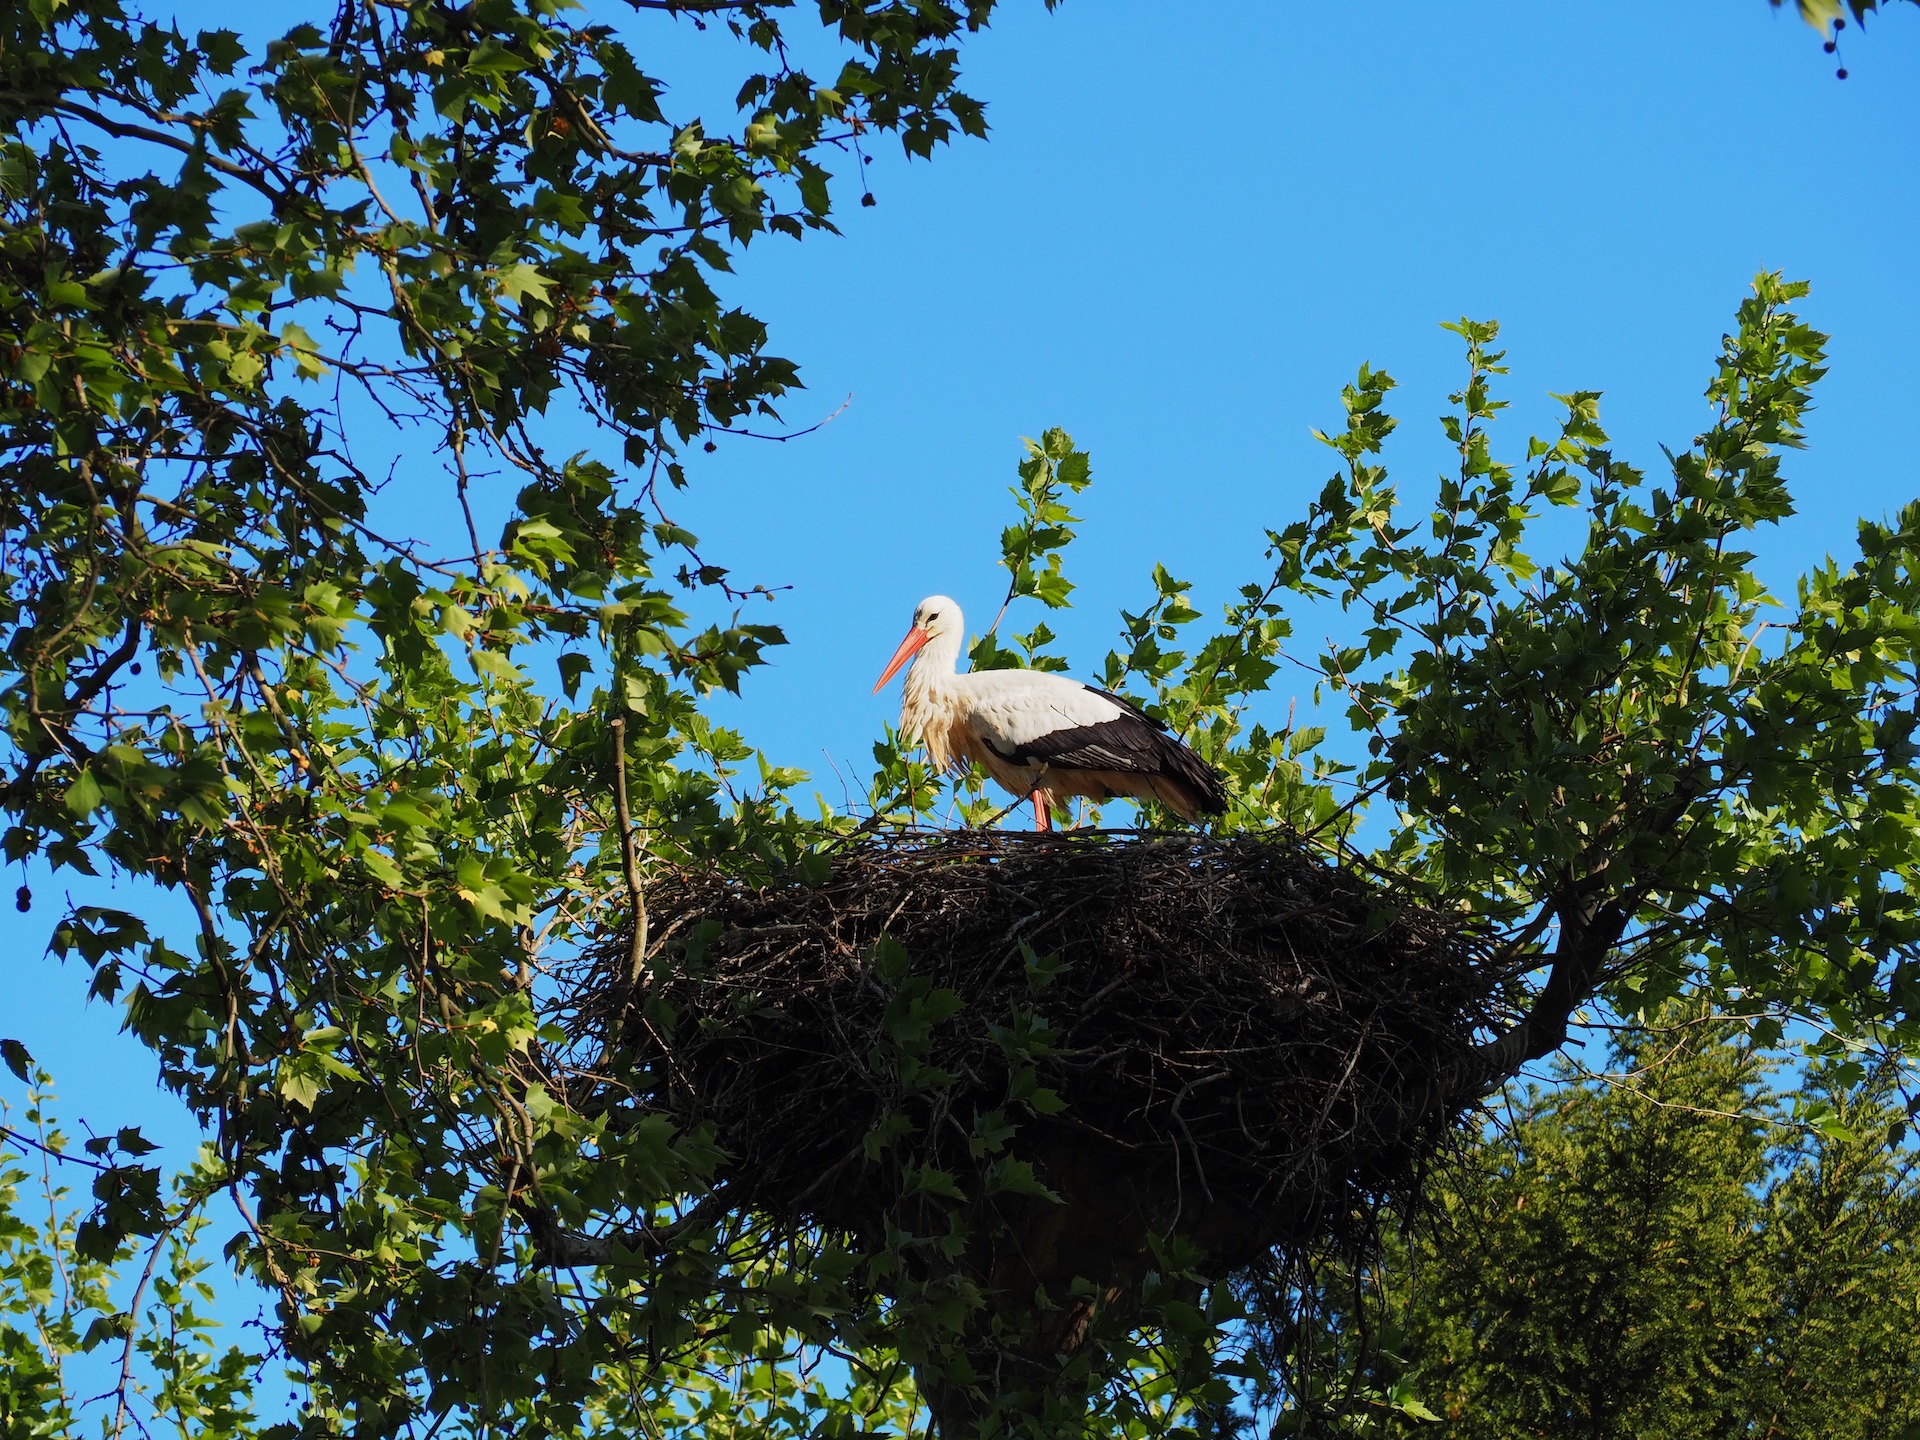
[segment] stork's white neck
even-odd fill
[[[935,771],[945,771],[961,753],[955,745],[964,745],[963,725],[955,726],[961,718],[956,702],[958,694],[956,667],[963,631],[956,629],[935,635],[919,650],[906,674],[902,692],[901,733],[924,744]]]
[[[962,632],[957,628],[931,637],[914,658],[905,677],[903,693],[909,704],[919,698],[950,686],[956,675]]]
[[[931,595],[921,601],[913,617],[919,633],[926,636],[907,671],[902,688],[901,735],[924,744],[929,761],[936,771],[945,771],[970,750],[971,735],[960,699],[961,688],[956,668],[966,628],[958,603],[943,595]]]

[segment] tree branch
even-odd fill
[[[648,945],[649,920],[636,856],[628,794],[624,739],[625,719],[617,716],[610,723],[614,754],[614,789],[621,858],[624,876],[634,908],[633,931],[629,959],[629,980],[637,984],[642,976]]]
[[[1556,910],[1562,927],[1549,977],[1525,1016],[1507,1031],[1470,1051],[1465,1087],[1476,1099],[1496,1090],[1528,1063],[1550,1055],[1565,1044],[1572,1013],[1590,997],[1604,965],[1623,935],[1630,915],[1629,906],[1617,897],[1596,905],[1589,899]]]
[[[142,140],[160,145],[190,157],[196,156],[211,168],[253,188],[279,207],[289,202],[293,197],[269,184],[256,172],[214,153],[203,142],[186,140],[153,127],[113,119],[90,108],[63,99],[43,102],[48,109],[83,121],[116,138]],[[32,105],[31,97],[9,92],[5,98],[23,105]]]

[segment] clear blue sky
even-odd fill
[[[792,586],[770,610],[793,641],[721,711],[779,759],[811,769],[831,798],[833,760],[858,777],[897,697],[867,692],[922,593],[947,591],[984,624],[1005,585],[994,563],[1020,436],[1061,424],[1094,453],[1095,481],[1070,566],[1080,607],[1058,624],[1080,669],[1094,668],[1156,559],[1196,582],[1194,600],[1208,610],[1261,568],[1262,528],[1292,519],[1333,469],[1309,429],[1337,423],[1339,386],[1367,359],[1402,381],[1389,460],[1408,495],[1420,494],[1447,459],[1434,422],[1461,370],[1458,345],[1437,323],[1464,315],[1501,320],[1510,352],[1508,455],[1551,416],[1546,392],[1597,387],[1621,454],[1651,467],[1698,432],[1714,347],[1754,270],[1779,269],[1815,284],[1806,315],[1835,338],[1808,451],[1791,465],[1803,514],[1765,546],[1780,583],[1827,552],[1847,553],[1855,520],[1920,496],[1909,436],[1920,372],[1920,14],[1903,5],[1845,48],[1851,79],[1839,83],[1811,30],[1760,0],[1381,0],[1348,6],[1263,0],[1070,0],[1051,17],[1036,0],[1009,0],[991,32],[968,43],[969,89],[988,101],[992,136],[911,165],[885,149],[869,170],[877,207],[842,202],[843,236],[755,245],[733,295],[772,326],[775,350],[799,360],[811,389],[788,407],[797,426],[853,402],[822,432],[786,445],[732,442],[695,461],[680,516],[742,580]],[[184,1141],[179,1115],[151,1092],[152,1065],[103,1006],[82,1006],[83,972],[40,959],[60,891],[41,880],[31,915],[3,911],[11,1002],[0,1032],[23,1040],[58,1073],[67,1110],[112,1127],[135,1119]],[[188,27],[297,10],[185,4]],[[667,96],[718,115],[718,66]],[[661,70],[672,79],[680,44],[662,37]]]

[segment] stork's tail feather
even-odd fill
[[[1160,798],[1185,819],[1192,820],[1201,815],[1219,815],[1227,809],[1228,794],[1221,774],[1179,740],[1163,732],[1157,732],[1161,778],[1166,789],[1176,794],[1161,793]]]

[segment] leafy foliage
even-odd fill
[[[93,1196],[108,1211],[131,1172],[124,1161],[153,1150],[134,1130],[90,1140],[75,1154],[49,1114],[48,1075],[26,1060],[28,1092],[18,1114],[0,1106],[0,1135],[17,1155],[40,1161],[32,1170],[0,1151],[0,1427],[8,1435],[74,1434],[93,1407],[105,1407],[112,1430],[161,1422],[208,1440],[257,1434],[253,1397],[258,1357],[232,1344],[221,1346],[210,1271],[216,1263],[201,1243],[212,1221],[206,1205],[220,1190],[202,1170],[180,1177],[173,1196],[146,1195],[142,1209],[157,1219],[150,1239],[105,1239],[97,1220],[82,1220],[60,1176],[77,1169],[94,1175]],[[96,1395],[82,1397],[75,1369],[101,1378]]]
[[[1074,585],[1063,575],[1063,551],[1074,540],[1079,519],[1068,508],[1069,497],[1086,489],[1092,480],[1090,455],[1077,449],[1064,429],[1048,429],[1040,441],[1025,440],[1026,456],[1018,466],[1020,484],[1010,488],[1019,510],[1020,521],[1002,531],[1002,563],[1009,573],[1009,585],[998,614],[970,650],[970,662],[975,669],[1024,667],[1049,671],[1065,671],[1068,662],[1043,650],[1056,636],[1041,622],[1025,635],[1016,635],[1014,651],[998,645],[993,634],[1013,601],[1033,597],[1051,609],[1067,608]]]
[[[278,1301],[287,1349],[306,1369],[305,1430],[395,1431],[420,1411],[564,1433],[586,1422],[635,1426],[721,1343],[723,1368],[770,1363],[835,1306],[699,1230],[675,1249],[677,1283],[637,1296],[620,1274],[559,1276],[523,1242],[528,1215],[574,1217],[619,1203],[662,1218],[697,1192],[716,1158],[699,1136],[569,1114],[527,1076],[557,1034],[541,976],[641,869],[721,855],[749,864],[794,856],[814,835],[778,798],[797,779],[700,713],[702,692],[736,686],[780,632],[736,614],[703,628],[690,613],[745,599],[663,507],[688,443],[771,422],[797,371],[715,287],[752,238],[830,228],[831,168],[891,132],[912,155],[985,128],[982,107],[958,87],[956,37],[985,23],[992,4],[830,3],[818,14],[835,73],[811,77],[792,56],[784,4],[630,5],[624,26],[537,0],[345,8],[256,47],[96,1],[12,7],[0,27],[5,226],[0,233],[0,554],[8,857],[117,873],[185,897],[199,932],[184,954],[131,909],[80,908],[59,923],[53,949],[84,963],[213,1137],[201,1183],[258,1217],[237,1247]],[[763,63],[742,81],[736,134],[673,115],[644,63],[650,26],[712,26]],[[153,1168],[129,1157],[79,1240],[103,1259],[174,1224]],[[553,454],[544,417],[575,411],[599,421],[611,454]],[[395,493],[457,517],[451,534],[418,533]]]
[[[1791,514],[1780,454],[1801,444],[1800,416],[1821,370],[1823,339],[1786,309],[1806,288],[1761,275],[1706,391],[1715,418],[1656,488],[1608,449],[1593,393],[1569,394],[1558,435],[1529,440],[1524,473],[1494,459],[1487,427],[1500,407],[1489,386],[1502,371],[1494,326],[1462,321],[1469,376],[1443,426],[1460,459],[1425,522],[1401,523],[1398,497],[1374,457],[1392,424],[1382,408],[1392,380],[1368,369],[1346,393],[1347,427],[1327,439],[1346,464],[1304,520],[1272,535],[1282,591],[1333,598],[1365,632],[1317,657],[1318,670],[1372,756],[1356,777],[1361,797],[1382,796],[1397,812],[1383,857],[1503,927],[1550,968],[1534,1017],[1488,1048],[1494,1073],[1557,1048],[1573,1005],[1600,984],[1630,1006],[1656,1001],[1692,980],[1741,1011],[1808,1011],[1841,1033],[1913,1036],[1916,915],[1904,880],[1914,874],[1914,563],[1920,507],[1860,528],[1861,561],[1845,569],[1830,561],[1804,578],[1791,609],[1770,597],[1739,537]],[[1539,567],[1525,552],[1529,524],[1545,506],[1584,509],[1588,537],[1566,561]]]
[[[1616,1037],[1604,1076],[1565,1075],[1564,1087],[1513,1094],[1509,1121],[1467,1155],[1435,1196],[1435,1208],[1376,1274],[1366,1316],[1379,1329],[1377,1347],[1359,1336],[1360,1311],[1336,1305],[1322,1362],[1370,1354],[1364,1375],[1327,1374],[1282,1427],[1302,1433],[1416,1433],[1468,1437],[1550,1432],[1610,1436],[1902,1436],[1920,1420],[1920,1377],[1912,1344],[1912,1298],[1920,1272],[1920,1196],[1912,1148],[1886,1144],[1905,1121],[1894,1068],[1843,1061],[1815,1066],[1798,1089],[1776,1089],[1771,1065],[1726,1024],[1677,1009]],[[1334,1418],[1331,1401],[1355,1381],[1375,1402]]]

